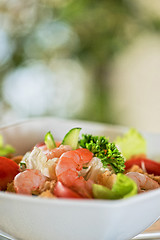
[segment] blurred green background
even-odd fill
[[[67,118],[79,119],[131,126],[151,131],[160,131],[160,106],[159,102],[160,76],[160,1],[138,0],[133,1],[125,0],[37,0],[0,0],[0,123],[3,124],[24,118],[42,116],[53,116]]]

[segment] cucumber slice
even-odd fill
[[[65,136],[62,142],[62,145],[67,145],[71,146],[73,150],[77,149],[78,147],[79,134],[81,129],[82,128],[72,128]]]
[[[53,136],[50,131],[46,133],[48,134],[45,135],[44,141],[48,149],[52,149],[56,148],[56,144],[54,139]]]

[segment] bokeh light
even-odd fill
[[[5,80],[3,86],[3,95],[6,102],[17,112],[23,117],[33,116],[50,115],[56,115],[64,117],[69,116],[73,116],[78,112],[83,110],[87,96],[86,80],[86,76],[84,71],[80,64],[74,61],[68,60],[56,60],[50,64],[50,68],[43,63],[38,63],[32,62],[25,66],[16,69],[5,76]]]
[[[27,57],[32,58],[43,58],[49,56],[53,57],[53,54],[57,53],[58,51],[61,52],[63,51],[63,56],[65,52],[69,52],[71,50],[75,48],[78,43],[78,38],[76,34],[69,25],[63,22],[57,21],[48,21],[46,22],[40,23],[36,28],[34,32],[26,39],[24,47],[25,47],[25,53]]]
[[[124,52],[120,56],[116,58],[110,77],[110,94],[117,96],[110,102],[111,108],[115,109],[117,110],[113,113],[113,120],[118,118],[119,124],[126,125],[126,121],[129,126],[134,126],[138,128],[156,132],[159,124],[160,105],[158,104],[160,100],[159,89],[160,85],[160,39],[158,35],[151,35],[153,36],[147,34],[140,37]]]

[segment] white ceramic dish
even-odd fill
[[[112,201],[100,200],[80,200],[58,199],[41,199],[36,197],[32,197],[0,192],[0,229],[4,231],[18,239],[25,240],[83,240],[128,240],[140,233],[152,224],[160,215],[160,191],[159,189],[124,200],[116,200]],[[0,134],[3,134],[5,142],[11,144],[16,148],[18,153],[22,154],[33,146],[34,144],[43,140],[44,135],[48,130],[54,131],[54,136],[59,141],[69,129],[73,127],[82,127],[82,132],[109,136],[111,141],[118,135],[122,134],[127,129],[103,124],[78,121],[61,120],[54,118],[42,118],[27,121],[0,128]],[[148,156],[154,158],[160,155],[160,135],[150,134],[144,134],[147,141],[148,147]]]

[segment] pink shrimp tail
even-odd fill
[[[48,149],[46,145],[46,144],[43,145],[38,147],[40,148],[47,157],[47,159],[57,158],[61,158],[60,157],[64,152],[71,151],[72,149],[72,147],[68,145],[61,145],[53,149]]]
[[[16,175],[14,179],[14,186],[17,193],[30,195],[33,193],[31,192],[37,190],[41,187],[42,187],[46,180],[46,177],[38,170],[28,169]]]
[[[83,164],[90,162],[94,154],[87,149],[85,149],[81,148],[73,151],[69,151],[62,154],[58,162],[56,169],[56,173],[58,181],[60,181],[65,185],[68,187],[72,188],[72,189],[80,194],[84,197],[91,198],[92,196],[92,181],[88,180],[87,182],[81,175],[79,178],[78,171],[82,170]]]

